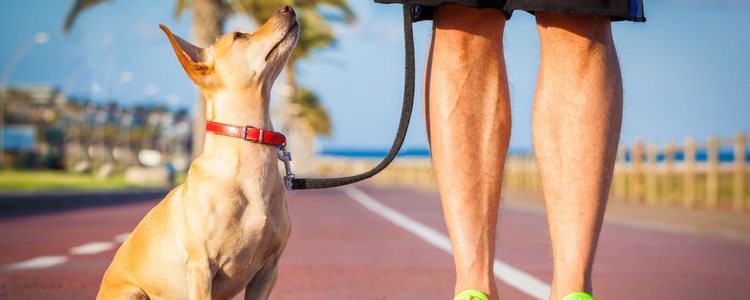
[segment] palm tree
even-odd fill
[[[285,105],[285,111],[295,103],[299,105],[311,104],[318,105],[314,107],[299,107],[299,112],[306,111],[289,117],[284,123],[291,124],[301,121],[314,130],[314,134],[330,134],[330,122],[327,114],[318,101],[297,101],[293,99],[297,94],[296,69],[296,63],[303,59],[309,58],[314,50],[333,46],[335,42],[335,34],[326,21],[343,22],[351,22],[355,20],[354,13],[348,5],[346,0],[176,0],[176,16],[180,16],[187,8],[192,8],[193,12],[191,38],[199,46],[208,46],[214,41],[215,37],[221,34],[223,25],[229,12],[245,14],[258,24],[269,18],[283,5],[292,5],[298,8],[298,18],[303,30],[298,44],[289,61],[287,68],[287,84],[291,91]],[[194,112],[195,119],[193,129],[193,156],[199,154],[202,149],[204,135],[205,117],[205,104],[199,91]],[[67,32],[71,29],[78,15],[87,9],[96,5],[111,0],[74,0],[74,6],[68,14],[63,30]],[[339,12],[341,16],[320,14],[319,7],[327,7]],[[309,96],[318,99],[308,89]]]
[[[274,14],[277,7],[282,4],[291,4],[296,8],[298,21],[302,30],[297,45],[286,66],[286,98],[281,108],[282,113],[281,128],[288,135],[290,150],[295,154],[295,169],[299,174],[310,170],[300,169],[310,164],[296,164],[299,161],[308,161],[312,156],[315,150],[315,136],[320,135],[331,135],[331,124],[328,114],[312,90],[300,87],[296,79],[298,62],[310,58],[314,51],[334,46],[336,42],[334,31],[329,24],[333,22],[350,23],[355,20],[355,15],[345,0],[240,0],[241,6],[255,21],[268,19]],[[326,7],[332,9],[339,14],[322,14],[318,7]]]
[[[176,16],[180,15],[191,6],[193,10],[192,27],[191,38],[195,44],[205,47],[211,44],[217,36],[221,34],[223,25],[226,18],[226,9],[224,0],[177,0],[176,12]],[[202,98],[202,94],[197,91],[194,114],[195,119],[193,126],[193,156],[197,156],[201,152],[204,138],[205,118],[205,102]],[[65,33],[71,30],[77,17],[84,11],[96,5],[111,0],[75,0],[74,5],[68,14],[63,29]]]
[[[265,20],[271,17],[279,6],[283,4],[292,4],[297,8],[298,20],[302,29],[297,45],[288,62],[286,70],[287,87],[293,89],[288,96],[287,103],[293,103],[298,85],[296,78],[297,71],[296,66],[298,62],[309,58],[317,50],[334,46],[336,42],[335,34],[328,21],[350,23],[357,19],[345,0],[240,0],[241,6],[255,21]],[[342,15],[322,15],[318,7],[327,7],[338,11]],[[317,134],[329,134],[323,131]]]

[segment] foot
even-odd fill
[[[561,300],[594,300],[593,296],[585,292],[576,292],[568,294]]]
[[[489,300],[489,298],[483,293],[477,290],[464,290],[456,295],[453,300]]]

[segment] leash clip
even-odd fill
[[[291,163],[292,158],[290,152],[286,151],[285,144],[279,147],[277,154],[277,158],[283,162],[285,170],[286,175],[283,177],[285,186],[287,190],[292,191],[293,183],[293,179],[295,178],[295,174],[292,172]]]

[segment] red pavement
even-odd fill
[[[451,299],[453,277],[452,262],[449,255],[361,206],[340,190],[300,191],[289,193],[294,232],[281,261],[281,275],[271,299]],[[612,224],[605,224],[594,273],[597,299],[750,299],[750,244],[723,239],[653,231]],[[94,297],[101,276],[115,250],[89,255],[70,255],[70,248],[93,242],[114,241],[115,236],[130,231],[155,202],[147,202],[0,220],[0,299],[89,299]],[[550,283],[551,265],[545,219],[541,213],[506,208],[502,212],[497,253],[498,259],[545,282]],[[363,191],[375,199],[413,219],[445,234],[439,203],[436,195],[400,189],[383,189],[360,186]],[[37,270],[8,270],[4,266],[37,257],[67,254],[69,260],[65,263]],[[503,299],[531,299],[531,297],[500,282]]]

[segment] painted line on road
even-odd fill
[[[1,268],[4,270],[43,269],[63,264],[69,261],[70,257],[66,255],[60,255],[58,256],[42,256],[19,262],[7,264]],[[114,242],[93,242],[74,247],[72,247],[69,251],[71,255],[92,255],[108,251],[114,249],[119,244],[125,241],[130,234],[130,232],[126,233],[120,234],[114,237]]]
[[[3,269],[12,270],[35,269],[39,269],[46,268],[62,264],[68,261],[68,256],[41,256],[35,258],[20,262],[8,264]]]
[[[115,235],[114,241],[118,243],[122,243],[130,236],[131,232],[126,232],[128,233],[123,233],[116,236]]]
[[[77,255],[88,255],[95,254],[107,251],[112,249],[115,247],[115,243],[109,242],[91,242],[93,243],[88,243],[80,246],[74,247],[70,249],[70,254]]]
[[[355,187],[351,186],[343,189],[345,193],[364,207],[386,219],[392,223],[414,234],[423,240],[436,247],[452,255],[452,252],[449,237],[435,230],[430,227],[418,222],[395,210],[383,204]],[[542,281],[495,258],[493,265],[495,276],[509,285],[537,299],[547,299],[550,293],[551,287]]]

